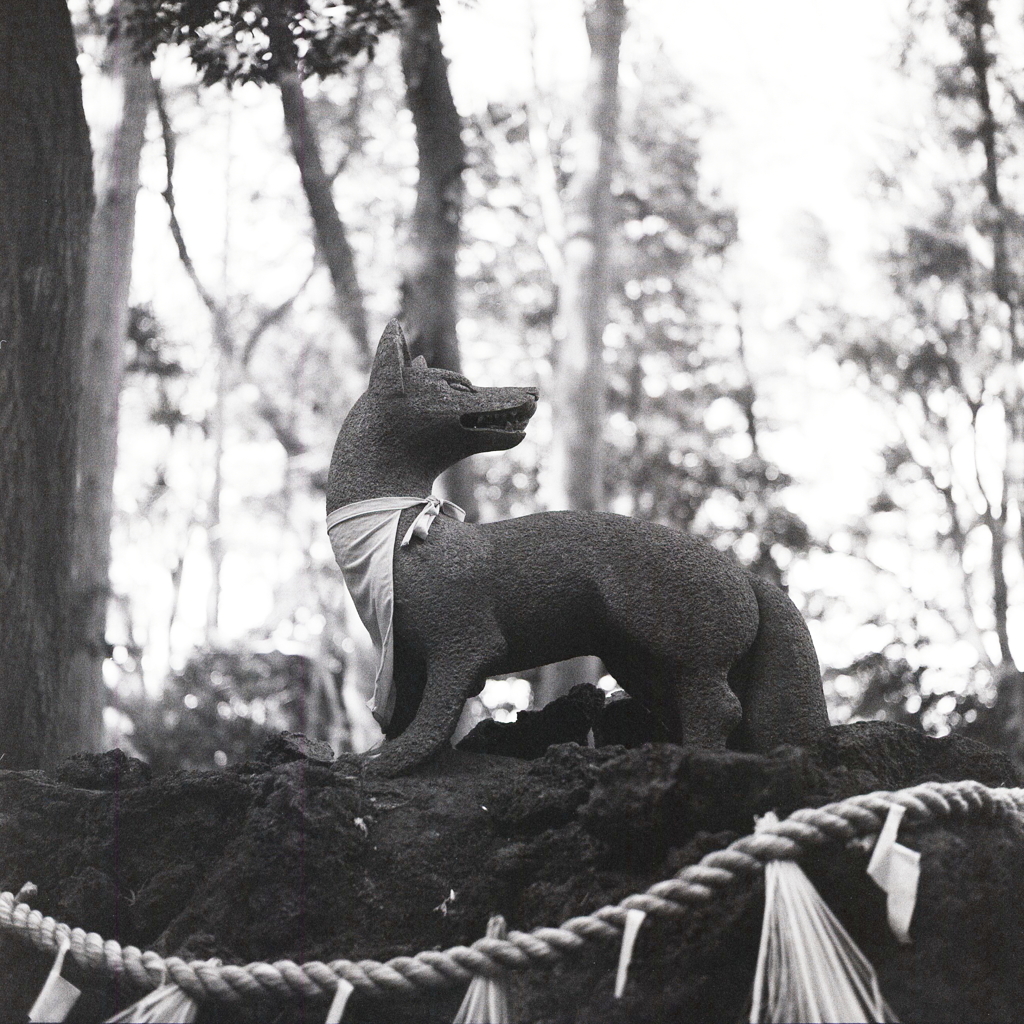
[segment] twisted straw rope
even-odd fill
[[[333,994],[341,978],[369,997],[408,995],[468,982],[475,975],[494,976],[540,964],[550,964],[594,941],[619,939],[629,909],[678,918],[692,907],[704,905],[735,880],[757,874],[768,861],[795,859],[804,851],[835,841],[848,842],[878,833],[891,805],[904,805],[908,820],[975,815],[995,820],[1024,817],[1024,789],[990,788],[974,781],[928,783],[895,792],[878,792],[857,796],[822,807],[798,810],[777,824],[747,836],[683,869],[678,875],[585,916],[571,918],[557,927],[539,927],[528,933],[510,931],[505,939],[481,938],[471,945],[394,958],[384,963],[372,960],[293,963],[287,960],[238,966],[168,957],[126,946],[44,916],[8,892],[0,893],[0,928],[27,936],[39,949],[56,951],[64,935],[69,936],[71,956],[82,966],[128,977],[142,988],[151,989],[164,982],[174,982],[196,1000],[215,999],[233,1002],[263,996],[325,998]]]

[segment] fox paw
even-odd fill
[[[350,778],[360,778],[366,775],[369,762],[368,754],[342,753],[337,756],[331,764],[331,770],[343,777]]]

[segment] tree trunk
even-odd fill
[[[969,22],[968,38],[963,39],[965,62],[974,76],[974,95],[980,116],[976,132],[986,157],[981,179],[993,216],[988,218],[988,230],[992,246],[991,290],[1007,308],[1006,358],[1011,367],[1024,361],[1024,345],[1020,333],[1021,287],[1012,272],[1008,240],[1010,213],[1005,207],[1000,180],[999,131],[989,80],[993,61],[987,42],[986,27],[992,24],[992,14],[987,0],[963,6],[963,15]],[[1008,589],[1003,560],[1009,545],[1006,528],[1008,507],[1016,503],[1024,510],[1024,415],[1019,374],[1006,373],[1001,396],[1007,428],[1007,456],[1003,471],[1003,494],[998,508],[993,509],[987,519],[991,541],[990,567],[993,585],[993,609],[1002,665],[1015,668],[1009,644],[1008,620]],[[1014,680],[1015,674],[1011,672],[1003,677]]]
[[[461,136],[461,120],[455,108],[447,77],[447,64],[442,51],[436,0],[409,0],[401,33],[401,58],[406,87],[406,100],[416,128],[419,180],[402,284],[404,317],[411,348],[431,365],[458,371],[460,364],[456,333],[457,309],[456,259],[459,241],[463,191],[462,174],[466,155]]]
[[[276,78],[281,94],[285,124],[311,214],[318,249],[330,272],[342,318],[351,334],[359,352],[369,366],[370,348],[369,333],[362,292],[358,282],[354,256],[332,196],[331,181],[323,166],[316,129],[309,116],[309,111],[299,75],[294,72],[283,72]]]
[[[73,692],[81,694],[81,744],[84,749],[101,749],[103,696],[102,667],[106,652],[106,622],[109,593],[110,539],[117,444],[118,407],[121,384],[140,159],[151,92],[149,65],[133,61],[129,42],[120,35],[111,43],[106,56],[107,85],[118,94],[115,118],[104,133],[96,166],[97,206],[93,217],[84,309],[84,336],[72,583],[76,620],[81,628],[72,646],[70,672]]]
[[[590,73],[584,113],[574,127],[576,167],[567,199],[563,274],[559,308],[559,328],[554,365],[552,481],[552,506],[595,511],[603,506],[601,443],[604,424],[603,334],[608,318],[608,273],[612,212],[610,185],[615,159],[618,115],[618,58],[625,13],[623,0],[596,0],[585,14],[591,49]]]
[[[84,696],[70,689],[68,648],[74,626],[70,598],[77,421],[82,329],[81,315],[92,199],[91,154],[68,6],[61,0],[35,0],[31,3],[0,3],[0,439],[0,753],[5,768],[23,769],[48,764],[79,747],[77,710]]]
[[[574,125],[576,167],[566,202],[565,237],[553,371],[552,422],[553,432],[549,482],[550,507],[577,510],[600,510],[604,504],[602,454],[605,411],[605,377],[603,359],[603,333],[608,320],[608,278],[612,215],[611,178],[615,163],[619,106],[618,95],[618,69],[620,42],[625,18],[624,0],[594,0],[585,13],[591,56],[583,116]],[[596,682],[598,669],[596,659],[580,659],[544,670],[534,703],[542,706],[580,682]]]
[[[461,135],[462,124],[451,94],[439,31],[440,17],[437,0],[407,0],[401,32],[401,59],[406,88],[406,101],[415,125],[419,175],[416,198],[402,279],[402,313],[413,355],[423,355],[430,366],[461,371],[456,328],[458,287],[456,265],[463,198],[462,172],[465,164],[465,149]],[[464,461],[451,468],[443,478],[448,495],[475,519],[476,507],[469,464]]]
[[[205,524],[210,565],[210,584],[207,594],[205,644],[208,649],[215,649],[221,644],[220,625],[221,582],[225,551],[224,534],[222,518],[223,469],[225,448],[226,404],[233,377],[233,351],[230,337],[226,332],[226,317],[215,317],[215,334],[217,339],[215,393],[215,401],[207,419],[207,427],[213,450],[213,477],[207,503],[207,514]]]

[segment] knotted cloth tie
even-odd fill
[[[329,514],[326,523],[333,550],[360,618],[369,633],[378,657],[378,664],[373,695],[367,705],[380,725],[386,729],[393,713],[395,701],[393,683],[393,612],[394,606],[393,555],[400,516],[406,509],[424,506],[404,535],[400,546],[407,547],[414,538],[426,540],[433,521],[442,513],[461,522],[465,520],[465,511],[453,503],[437,497],[410,497],[400,496],[369,499],[344,505]]]

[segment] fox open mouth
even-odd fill
[[[526,403],[515,408],[475,413],[466,413],[460,416],[460,423],[464,428],[476,430],[489,430],[519,433],[523,432],[534,411],[533,403]]]

